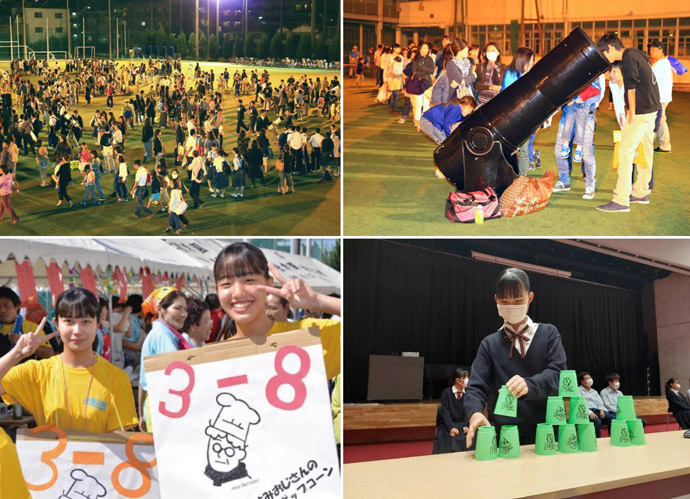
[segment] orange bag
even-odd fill
[[[521,175],[505,190],[500,199],[501,211],[504,217],[513,217],[536,212],[544,209],[550,200],[553,191],[554,183],[554,171],[550,170],[545,173],[541,179]]]

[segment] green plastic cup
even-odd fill
[[[579,391],[576,373],[574,370],[564,370],[560,372],[559,389],[559,397],[572,397],[579,396]]]
[[[498,397],[495,409],[494,414],[511,417],[517,417],[517,399],[514,395],[510,393],[506,386],[502,384]]]
[[[598,450],[596,437],[594,423],[590,422],[585,424],[580,424],[577,426],[578,444],[578,450],[585,452],[594,452]]]
[[[646,445],[646,440],[642,423],[642,421],[638,419],[628,420],[627,424],[630,440],[631,445]]]
[[[610,429],[611,429],[610,442],[612,446],[624,447],[628,447],[631,445],[630,441],[630,437],[628,427],[626,421],[615,419],[617,420],[612,421]]]
[[[616,419],[620,420],[631,421],[636,419],[636,413],[632,396],[628,396],[620,395],[617,400],[617,404]]]
[[[496,432],[494,426],[482,426],[477,429],[476,438],[476,444],[475,459],[481,461],[488,461],[497,459],[499,455],[496,440]]]
[[[518,458],[520,455],[520,447],[518,427],[515,425],[503,425],[501,429],[498,447],[499,449],[499,457],[511,459]]]
[[[570,397],[570,411],[569,423],[576,424],[586,424],[590,422],[589,417],[589,411],[587,407],[586,398],[578,396],[576,397]]]
[[[558,435],[558,452],[565,453],[578,453],[578,442],[575,424],[569,424],[571,423],[559,426]]]
[[[547,400],[546,419],[546,423],[552,425],[562,425],[567,423],[567,416],[563,399],[563,397],[549,396]]]
[[[556,454],[556,443],[553,425],[548,423],[541,423],[537,425],[535,444],[535,453],[539,455],[544,455],[548,456]]]

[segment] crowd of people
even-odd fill
[[[7,405],[19,404],[34,417],[36,425],[53,424],[65,430],[84,430],[97,433],[126,430],[152,431],[144,361],[147,356],[188,349],[231,339],[271,335],[311,327],[320,328],[326,371],[330,387],[339,386],[340,368],[340,298],[319,293],[301,279],[286,279],[268,262],[260,249],[248,243],[235,243],[222,250],[215,261],[214,272],[217,292],[201,297],[188,295],[176,288],[165,286],[156,289],[149,297],[133,294],[108,300],[80,287],[69,288],[57,297],[53,320],[49,320],[42,306],[31,302],[24,316],[20,312],[23,305],[19,296],[9,287],[0,287],[0,394]],[[4,432],[0,429],[0,475],[3,490],[26,491],[15,449]],[[339,443],[340,392],[332,392],[334,428]],[[98,372],[98,381],[91,386],[85,405],[83,394],[87,389],[88,373]],[[54,389],[65,390],[65,397],[53,397]],[[59,387],[53,383],[59,376]],[[11,497],[30,497],[26,494]]]
[[[535,53],[528,47],[518,47],[507,65],[500,58],[505,57],[499,44],[490,41],[482,47],[460,38],[453,38],[445,35],[438,46],[426,41],[404,47],[397,43],[370,49],[368,57],[362,56],[355,45],[350,53],[350,77],[356,78],[355,85],[362,84],[364,71],[369,67],[379,90],[375,102],[387,105],[391,113],[401,115],[397,122],[404,125],[411,114],[417,130],[425,133],[436,143],[441,143],[476,107],[484,105],[529,71],[535,63]],[[667,106],[672,100],[673,75],[676,70],[664,53],[664,45],[656,40],[650,43],[648,53],[625,47],[616,35],[605,35],[598,41],[598,48],[611,64],[609,87],[609,110],[614,110],[617,122],[622,131],[619,153],[618,182],[612,202],[596,208],[605,212],[630,212],[630,203],[648,204],[653,182],[653,153],[669,153],[671,149],[670,135],[666,117]],[[562,107],[554,154],[559,176],[554,192],[570,191],[573,164],[579,162],[585,185],[582,198],[593,199],[596,191],[596,165],[594,149],[597,110],[606,93],[605,75],[600,75],[574,99]],[[541,166],[540,152],[533,148],[536,132],[518,149],[519,174],[524,174]],[[634,168],[638,148],[641,143],[646,167]],[[658,148],[653,147],[655,135],[660,139]],[[551,126],[551,116],[541,127]]]
[[[272,165],[278,174],[278,193],[294,192],[293,175],[321,175],[321,181],[330,181],[340,173],[340,85],[338,77],[304,75],[273,81],[267,69],[205,70],[198,63],[185,68],[179,60],[149,60],[138,64],[76,59],[67,61],[66,70],[48,61],[14,61],[11,73],[3,73],[0,83],[3,93],[14,93],[16,109],[4,114],[0,132],[3,148],[0,159],[0,221],[6,210],[13,223],[20,221],[11,204],[12,192],[19,192],[17,168],[23,179],[36,177],[44,188],[54,181],[58,196],[57,206],[75,206],[70,193],[78,184],[84,187],[81,205],[100,205],[109,199],[103,189],[104,175],[113,174],[110,196],[117,202],[137,199],[136,218],[144,213],[152,217],[151,205],[169,217],[164,230],[179,233],[188,225],[186,196],[191,197],[193,208],[202,208],[201,187],[206,185],[212,198],[224,198],[226,189],[232,187],[232,197],[243,198],[248,178],[254,188],[258,179],[265,186]],[[92,106],[92,99],[105,98],[104,106],[85,116],[78,111],[78,105]],[[307,128],[306,121],[315,117],[331,124],[329,130]],[[129,154],[130,145],[143,143],[144,156]],[[174,130],[174,146],[161,134],[167,129]],[[228,111],[235,112],[236,122],[231,127]],[[24,155],[35,159],[20,162],[21,148]],[[114,111],[116,97],[120,111]],[[144,165],[156,161],[152,169]],[[228,144],[231,133],[235,143]]]

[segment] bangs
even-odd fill
[[[247,243],[235,243],[225,248],[217,257],[214,267],[214,277],[216,282],[228,278],[232,279],[254,274],[262,275],[269,278],[268,263],[265,256],[261,250],[255,246]]]
[[[92,292],[82,288],[71,288],[61,294],[58,298],[55,309],[55,318],[98,318],[100,311],[100,305],[97,299]]]
[[[500,299],[517,299],[529,294],[530,290],[530,284],[528,276],[523,270],[515,268],[511,268],[503,270],[500,275],[496,287],[496,296]]]

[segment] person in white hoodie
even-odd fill
[[[673,72],[670,63],[664,54],[664,45],[660,42],[656,40],[649,44],[649,51],[650,59],[654,61],[652,67],[655,76],[657,80],[659,90],[661,107],[661,114],[657,130],[657,134],[659,141],[659,145],[654,151],[666,153],[671,152],[671,148],[670,135],[667,123],[666,112],[667,106],[672,100]]]

